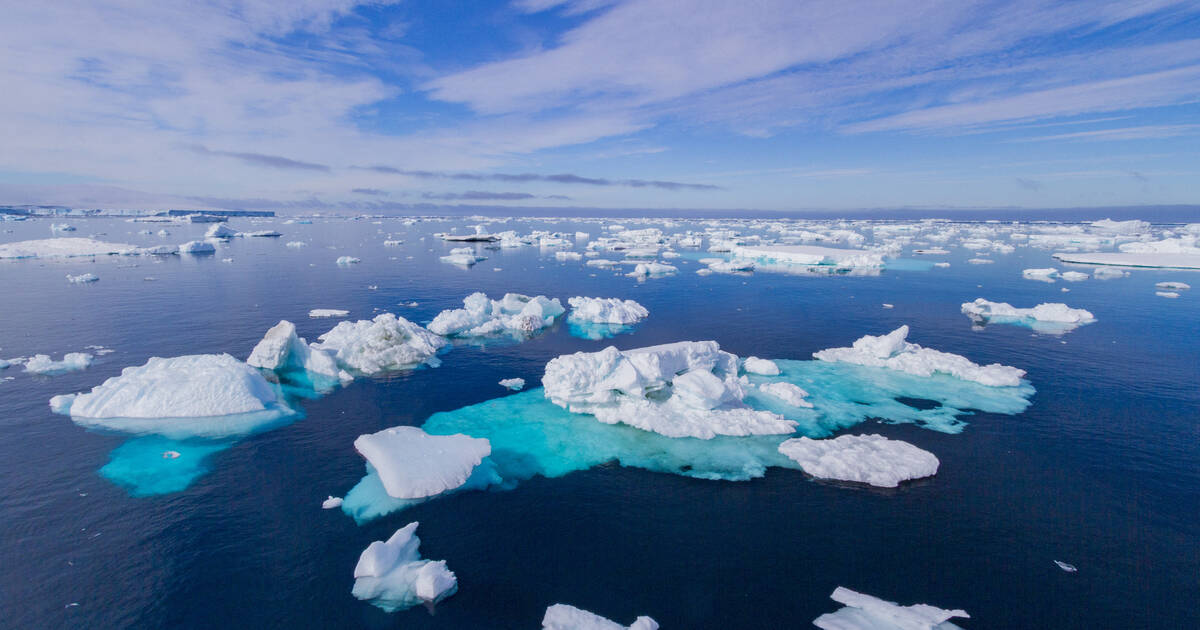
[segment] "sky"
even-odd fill
[[[386,212],[451,206],[767,210],[898,208],[1090,207],[1200,203],[1200,2],[1166,0],[1008,1],[938,0],[521,0],[488,2],[423,0],[198,0],[184,3],[119,0],[0,1],[0,203],[129,208],[200,207],[310,211]]]

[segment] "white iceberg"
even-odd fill
[[[351,593],[359,599],[368,601],[389,613],[401,610],[423,603],[433,604],[455,593],[457,589],[456,575],[448,569],[445,561],[433,561],[421,559],[419,551],[420,539],[414,534],[419,523],[413,522],[396,531],[387,541],[373,541],[362,553],[354,570],[355,583]]]
[[[527,335],[541,330],[553,324],[556,318],[566,312],[557,298],[551,299],[544,296],[531,297],[508,292],[501,300],[491,300],[481,291],[464,298],[464,308],[443,310],[429,325],[429,331],[439,335],[457,337],[480,337],[504,333]]]
[[[238,232],[229,227],[227,223],[213,223],[205,233],[205,239],[220,239],[225,240],[233,237],[238,236]]]
[[[445,340],[414,323],[391,313],[382,313],[372,320],[344,321],[318,338],[319,342],[311,346],[316,349],[332,352],[340,366],[369,375],[380,372],[413,367],[431,358],[446,344]]]
[[[692,437],[707,439],[720,435],[786,434],[795,430],[796,423],[772,412],[752,409],[743,402],[746,389],[737,375],[738,357],[720,350],[716,341],[675,343],[623,351],[611,346],[599,352],[562,355],[547,363],[542,381],[546,398],[574,413],[586,413],[607,424],[622,423],[669,437]]]
[[[311,309],[308,314],[310,318],[339,318],[349,316],[349,310],[337,309],[319,309]]]
[[[281,375],[303,374],[308,384],[317,390],[327,389],[339,383],[351,380],[351,376],[339,368],[335,355],[330,351],[313,348],[306,340],[297,336],[294,324],[286,320],[282,320],[269,330],[253,349],[246,362],[251,366],[275,372]]]
[[[321,504],[322,509],[335,509],[339,507],[343,504],[343,499],[340,497],[328,496]]]
[[[1188,290],[1191,288],[1189,284],[1176,281],[1165,281],[1156,283],[1156,288],[1162,290],[1170,290],[1174,291],[1181,290]]]
[[[924,604],[904,606],[838,586],[831,595],[831,599],[846,606],[835,612],[821,615],[812,624],[824,630],[961,630],[959,626],[947,621],[953,618],[971,618],[963,609],[947,610]]]
[[[937,373],[942,373],[964,380],[995,387],[1005,386],[1014,387],[1020,384],[1025,371],[1014,367],[995,364],[980,366],[962,356],[926,348],[906,341],[910,327],[905,325],[886,335],[876,336],[867,335],[855,341],[851,347],[833,348],[816,352],[813,356],[819,360],[851,363],[864,366],[881,367],[920,376],[931,376]]]
[[[135,433],[155,433],[174,438],[193,437],[223,437],[247,433],[295,413],[259,371],[227,354],[206,354],[165,358],[153,357],[144,364],[125,368],[119,376],[110,378],[89,392],[55,397],[50,402],[52,410],[69,415],[78,424]]]
[[[731,250],[732,256],[737,259],[754,260],[772,263],[811,266],[826,265],[841,268],[880,268],[884,266],[883,255],[874,251],[802,245],[755,245],[753,246],[734,246]]]
[[[626,325],[636,323],[648,316],[649,312],[644,306],[633,300],[622,300],[618,298],[593,298],[576,296],[568,299],[568,303],[572,309],[568,318],[577,321],[594,323]]]
[[[489,441],[464,435],[434,436],[416,427],[399,425],[373,434],[361,435],[354,442],[355,448],[373,467],[389,496],[399,499],[417,499],[430,497],[458,488],[467,482],[473,471],[491,452]]]
[[[80,352],[66,353],[61,361],[53,361],[49,355],[37,354],[27,359],[24,363],[24,372],[46,375],[52,375],[81,370],[91,365],[93,358],[92,354]]]
[[[360,258],[349,256],[341,256],[336,259],[336,264],[344,266],[347,265],[357,264],[361,262]]]
[[[802,408],[812,408],[813,404],[806,399],[809,395],[807,391],[800,387],[794,384],[786,382],[760,383],[758,390],[776,398],[789,405]]]
[[[978,297],[975,301],[961,304],[961,311],[976,323],[1017,323],[1044,332],[1056,333],[1067,332],[1082,325],[1097,321],[1092,313],[1084,309],[1071,308],[1062,303],[1043,303],[1031,308],[1018,308],[1004,302],[993,302]]]
[[[647,616],[639,616],[630,626],[625,626],[585,610],[564,604],[554,604],[547,608],[542,621],[542,630],[658,630],[660,626],[656,621]]]
[[[128,244],[103,242],[96,239],[71,237],[32,240],[0,244],[0,259],[23,258],[44,258],[77,257],[109,255],[126,255],[139,253],[137,246]]]
[[[752,356],[745,359],[743,363],[743,368],[745,372],[752,374],[771,376],[780,375],[780,370],[777,364],[773,361]]]
[[[85,274],[73,275],[67,275],[66,278],[69,283],[76,284],[84,284],[98,281],[99,277],[92,273],[83,273]]]
[[[634,270],[625,275],[640,278],[661,276],[673,274],[678,272],[678,268],[674,266],[655,262],[649,262],[645,263],[639,263],[635,266]]]
[[[1071,282],[1077,282],[1086,280],[1090,277],[1088,274],[1076,271],[1067,271],[1061,273],[1060,276],[1063,280]]]
[[[499,385],[513,391],[518,391],[524,388],[526,383],[524,379],[520,378],[507,378],[499,381]]]
[[[463,247],[451,249],[449,254],[439,258],[442,262],[464,266],[471,266],[487,258],[476,255],[474,249],[470,247]]]
[[[856,482],[879,487],[896,487],[902,481],[935,475],[940,464],[936,456],[907,442],[891,440],[880,435],[843,435],[836,438],[816,440],[805,437],[790,439],[779,445],[779,452],[799,464],[805,472],[817,478]]]

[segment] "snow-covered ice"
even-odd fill
[[[445,561],[422,560],[419,551],[420,539],[416,536],[417,522],[413,522],[396,531],[387,541],[373,541],[362,553],[354,570],[355,583],[351,593],[359,599],[368,601],[387,612],[399,611],[422,603],[433,604],[455,593],[457,589],[456,575],[448,569]]]
[[[780,400],[786,404],[794,407],[807,408],[812,408],[813,404],[807,400],[808,392],[802,388],[794,384],[786,382],[773,382],[759,385],[758,390],[763,392]]]
[[[499,385],[513,391],[518,391],[524,388],[526,383],[523,378],[507,378],[499,381]]]
[[[76,284],[84,284],[98,281],[99,277],[92,273],[83,273],[85,274],[71,275],[67,275],[66,278],[69,283]]]
[[[348,316],[350,311],[341,309],[326,309],[318,308],[316,309],[311,309],[308,314],[310,318],[339,318]]]
[[[932,476],[938,471],[939,461],[933,454],[906,442],[886,438],[880,435],[843,435],[836,438],[815,440],[805,437],[790,439],[779,445],[780,452],[799,464],[806,473],[818,478],[864,483],[880,487],[897,487],[901,481]]]
[[[21,258],[50,258],[137,254],[139,247],[129,244],[105,242],[89,238],[69,237],[32,240],[0,244],[0,259]]]
[[[356,450],[373,466],[389,496],[400,499],[426,498],[463,486],[474,470],[492,451],[488,440],[463,435],[433,436],[414,426],[397,426],[376,433],[359,436],[354,443]]]
[[[62,360],[54,361],[49,355],[37,354],[25,360],[24,365],[24,372],[46,375],[52,375],[85,369],[91,365],[93,358],[92,354],[80,352],[65,353]]]
[[[813,356],[821,361],[838,361],[867,366],[882,367],[921,376],[931,376],[936,373],[948,374],[957,378],[990,386],[1001,386],[1014,387],[1020,385],[1024,370],[996,363],[984,366],[976,364],[962,356],[926,348],[906,341],[909,329],[906,324],[886,335],[876,336],[867,335],[855,341],[851,347],[833,348],[816,352]]]
[[[969,614],[960,609],[948,610],[925,604],[903,606],[839,586],[830,596],[833,600],[845,606],[840,610],[822,615],[813,621],[813,625],[825,630],[962,630],[948,620],[954,618],[970,618]]]
[[[331,330],[318,337],[319,343],[313,344],[313,348],[333,352],[338,363],[343,369],[351,369],[369,375],[381,372],[413,367],[433,357],[447,343],[441,337],[402,317],[389,313],[382,313],[372,320],[346,321],[340,322]]]
[[[658,630],[660,626],[656,621],[647,616],[639,616],[630,626],[625,626],[585,610],[568,605],[559,603],[548,607],[542,621],[542,630]]]
[[[1068,332],[1082,325],[1097,321],[1092,313],[1084,309],[1071,308],[1062,303],[1043,303],[1031,308],[1018,308],[1004,302],[993,302],[978,297],[975,301],[961,304],[961,311],[976,323],[1014,323],[1027,326],[1040,332],[1057,333]]]
[[[582,322],[627,325],[637,323],[649,315],[648,311],[644,306],[633,300],[622,300],[618,298],[594,298],[577,296],[567,299],[571,309],[568,319]]]
[[[314,348],[304,339],[297,336],[294,324],[286,320],[282,320],[269,330],[253,349],[247,360],[247,365],[275,372],[281,376],[304,379],[301,384],[309,386],[318,391],[327,390],[341,383],[353,380],[351,376],[339,368],[334,352]]]
[[[429,330],[435,334],[454,337],[481,337],[505,333],[523,336],[539,331],[553,324],[565,311],[557,298],[551,299],[544,296],[532,297],[508,292],[501,300],[491,300],[481,291],[464,298],[464,308],[443,310],[429,325]]]
[[[752,356],[746,358],[743,362],[743,368],[746,373],[770,376],[778,375],[780,372],[778,365],[773,361]]]
[[[196,255],[205,254],[210,254],[215,253],[215,248],[212,243],[202,240],[193,240],[180,245],[178,249],[179,253]]]

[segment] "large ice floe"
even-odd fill
[[[996,323],[1005,323],[1021,325],[1043,333],[1058,334],[1068,332],[1082,325],[1097,321],[1092,313],[1084,309],[1071,308],[1062,303],[1043,303],[1031,308],[1018,308],[1004,302],[992,302],[982,298],[978,298],[972,302],[962,303],[961,311],[977,324]]]
[[[143,365],[124,368],[120,376],[110,378],[89,392],[58,396],[50,399],[53,411],[70,415],[73,421],[82,425],[140,434],[157,434],[175,438],[200,437],[216,438],[247,434],[296,413],[284,400],[278,388],[267,381],[259,371],[227,354],[206,354],[150,359]]]
[[[840,610],[822,615],[813,621],[813,625],[824,630],[962,630],[948,620],[954,618],[971,618],[963,609],[947,610],[925,604],[904,606],[838,586],[831,595],[831,599],[845,606]]]
[[[65,353],[63,360],[57,361],[53,360],[50,356],[42,354],[33,355],[24,361],[24,372],[46,375],[55,375],[73,371],[83,370],[90,366],[93,360],[93,355],[82,352]]]
[[[1156,241],[1138,241],[1119,244],[1117,252],[1057,252],[1053,254],[1054,258],[1064,262],[1083,264],[1135,267],[1193,269],[1200,269],[1200,237],[1192,236],[1186,236],[1177,238],[1167,238]]]
[[[780,444],[779,451],[797,463],[808,474],[818,478],[863,483],[880,487],[897,487],[901,481],[932,476],[938,471],[939,461],[933,454],[906,442],[886,438],[880,435],[843,435],[836,438],[815,440],[805,437],[790,439]]]
[[[337,359],[333,351],[313,348],[306,340],[297,336],[294,324],[286,320],[282,320],[271,328],[253,349],[246,361],[248,365],[270,371],[296,384],[310,387],[316,391],[327,391],[337,385],[350,381],[353,377],[338,366]]]
[[[69,237],[32,240],[0,244],[0,259],[23,258],[53,258],[113,255],[130,255],[142,253],[136,245],[105,242],[89,238]]]
[[[646,308],[634,300],[622,300],[618,298],[593,298],[576,296],[568,299],[571,311],[567,318],[569,332],[576,337],[597,340],[612,337],[622,333],[631,332],[634,325],[650,314]]]
[[[341,368],[368,375],[389,371],[414,367],[433,358],[446,343],[441,337],[406,319],[391,313],[382,313],[372,320],[344,321],[337,324],[334,328],[318,337],[318,343],[313,344],[311,348],[332,353]]]
[[[575,413],[586,413],[607,424],[621,423],[670,437],[694,437],[706,439],[722,435],[785,434],[793,432],[797,424],[773,412],[750,409],[744,402],[745,387],[738,377],[738,358],[722,351],[715,341],[676,343],[625,351],[610,347],[599,352],[564,355],[549,362],[542,380],[546,397],[556,404]]]
[[[413,522],[396,531],[387,541],[373,541],[362,553],[354,570],[355,582],[351,593],[359,599],[369,601],[374,605],[388,612],[403,610],[419,604],[434,604],[454,594],[457,589],[457,578],[443,560],[435,561],[421,559],[419,550],[420,540],[416,535],[417,522]]]
[[[867,335],[855,341],[851,347],[833,348],[814,353],[814,357],[823,361],[836,361],[868,366],[882,367],[921,376],[931,376],[937,373],[948,374],[960,379],[979,383],[984,385],[1013,387],[1020,385],[1025,370],[999,364],[982,366],[974,363],[962,356],[930,349],[905,341],[910,329],[906,324],[886,335],[876,336]]]
[[[880,268],[884,266],[883,255],[874,251],[803,245],[746,245],[731,248],[731,255],[736,259],[758,261],[778,264],[808,266],[830,266],[840,268]]]
[[[555,604],[548,607],[542,620],[542,630],[658,630],[660,626],[655,620],[647,616],[640,616],[628,627],[588,611],[564,604]]]
[[[435,334],[451,337],[485,337],[503,334],[508,334],[518,338],[529,336],[553,324],[565,311],[557,298],[551,299],[544,296],[532,297],[508,292],[501,300],[491,300],[482,291],[470,295],[463,300],[465,308],[444,310],[435,317],[428,327]]]

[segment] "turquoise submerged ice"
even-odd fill
[[[110,462],[100,469],[100,474],[114,483],[126,489],[131,496],[140,497],[172,493],[186,489],[194,480],[208,472],[208,459],[214,454],[230,447],[230,441],[186,440],[174,440],[160,436],[147,436],[127,441],[110,453]]]

